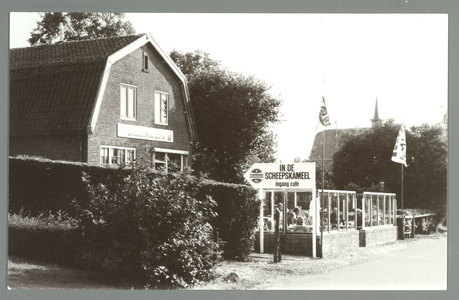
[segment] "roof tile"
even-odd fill
[[[100,81],[106,64],[107,57],[138,39],[141,35],[132,36],[80,41],[13,49],[10,50],[10,134],[39,134],[57,132],[85,131],[89,121],[96,99]]]

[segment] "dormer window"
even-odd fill
[[[149,72],[149,61],[148,54],[146,52],[142,52],[142,71],[147,72]]]

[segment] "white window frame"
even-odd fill
[[[101,145],[100,148],[100,157],[99,155],[100,161],[100,165],[119,165],[116,163],[112,163],[112,162],[114,150],[123,150],[125,151],[124,158],[124,162],[120,163],[126,164],[129,162],[128,159],[127,151],[134,151],[134,156],[133,158],[135,161],[136,157],[136,148],[124,147],[113,146]],[[101,156],[103,148],[104,149],[108,149],[108,164],[104,164],[102,161],[102,156]]]
[[[137,97],[137,87],[132,85],[124,84],[125,83],[121,84],[120,85],[120,118],[124,120],[136,120]],[[132,111],[132,115],[129,114],[129,105],[130,107],[129,98],[129,91],[131,90],[133,91],[132,108],[131,106]]]
[[[181,158],[180,171],[183,171],[186,166],[188,166],[188,159],[189,153],[188,151],[178,150],[159,148],[154,148],[153,159],[153,167],[156,168],[156,163],[164,164],[164,169],[167,173],[168,169],[168,163],[169,159],[168,158],[168,154],[175,154],[180,155]],[[156,157],[156,153],[164,153],[165,157],[164,161],[162,160],[158,160]]]
[[[154,100],[154,108],[155,124],[164,125],[168,125],[169,113],[169,99],[170,101],[169,93],[162,92],[158,91],[155,91]],[[166,97],[165,108],[163,106],[162,97],[164,96]],[[162,112],[166,112],[166,116],[162,116]]]

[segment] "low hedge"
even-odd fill
[[[52,214],[40,214],[35,217],[22,213],[17,214],[9,213],[8,218],[9,227],[8,234],[8,254],[20,257],[30,258],[48,262],[68,264],[75,265],[75,259],[78,249],[82,243],[82,238],[81,231],[78,229],[76,220],[59,214],[54,215]]]

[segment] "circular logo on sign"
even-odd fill
[[[261,170],[259,169],[253,169],[250,174],[250,179],[255,183],[259,183],[261,182],[263,178],[263,174]]]

